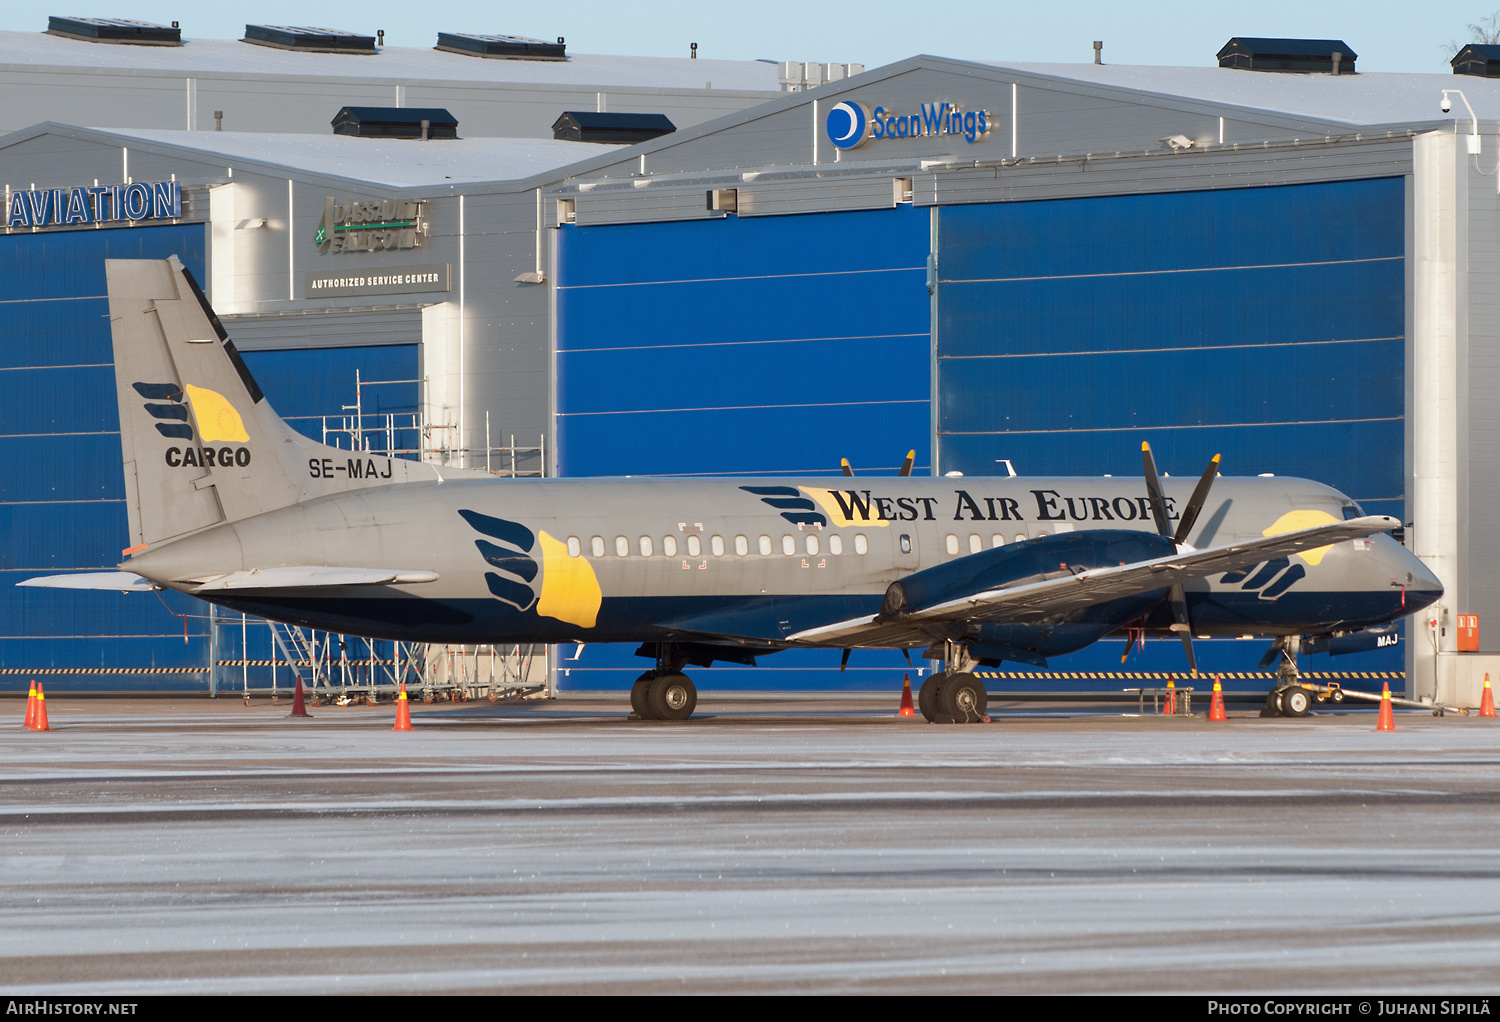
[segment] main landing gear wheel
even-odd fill
[[[925,720],[931,723],[947,723],[949,718],[944,717],[939,708],[941,692],[947,677],[945,673],[939,672],[929,676],[920,687],[918,697],[918,708]]]
[[[649,694],[651,683],[657,676],[657,672],[653,670],[644,673],[633,683],[630,698],[632,710],[632,716],[638,719],[652,719],[648,707]]]
[[[963,672],[949,675],[942,687],[939,697],[939,704],[945,716],[954,723],[978,723],[983,721],[987,706],[987,692],[983,682],[971,673]]]
[[[1261,717],[1274,717],[1282,715],[1282,690],[1271,690],[1266,697],[1266,703],[1261,713]]]
[[[1311,707],[1311,699],[1308,692],[1301,688],[1289,688],[1282,693],[1281,702],[1283,714],[1290,717],[1306,717]]]
[[[650,684],[646,701],[650,711],[650,718],[665,721],[680,721],[688,719],[696,707],[696,687],[689,677],[683,674],[665,674],[655,678]]]

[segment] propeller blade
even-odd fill
[[[1190,532],[1197,520],[1205,503],[1213,481],[1217,475],[1221,458],[1221,454],[1215,454],[1193,492],[1186,507],[1183,509],[1173,541],[1180,545],[1186,541]]]
[[[909,451],[901,468],[898,473],[899,476],[905,477],[910,476],[914,464],[915,454],[915,449]]]
[[[1193,676],[1197,676],[1198,672],[1195,653],[1192,641],[1192,628],[1183,588],[1180,584],[1170,587],[1168,596],[1174,619],[1171,630],[1179,634],[1183,644],[1186,657]]]
[[[848,477],[853,477],[855,474],[849,461],[847,458],[841,458],[841,467],[843,476]]]
[[[903,646],[902,652],[907,664],[909,667],[914,666],[908,649]]]
[[[849,648],[844,648],[842,652],[840,667],[840,673],[843,673],[849,660],[852,650]]]
[[[1152,512],[1159,534],[1164,537],[1171,538],[1172,534],[1157,468],[1148,442],[1142,441],[1143,470]]]

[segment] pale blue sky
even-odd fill
[[[94,0],[89,4],[58,0],[44,8],[15,4],[0,12],[0,29],[42,31],[49,13],[128,17],[163,23],[178,19],[188,37],[239,38],[246,22],[324,26],[371,32],[384,28],[389,45],[432,46],[438,30],[491,32],[549,38],[565,35],[570,51],[614,54],[687,56],[690,41],[699,42],[702,57],[863,63],[871,68],[921,52],[970,59],[1084,62],[1092,59],[1091,40],[1102,39],[1107,63],[1211,66],[1218,48],[1232,35],[1342,37],[1359,56],[1359,70],[1447,72],[1444,44],[1469,39],[1465,26],[1495,12],[1500,0],[1480,0],[1480,6],[1438,0],[1430,6],[1410,0],[1264,0],[1247,8],[1236,4],[1210,5],[1186,0],[1130,5],[1084,0],[1018,4],[961,0],[927,4],[906,0],[803,0],[797,3],[705,3],[700,0],[654,0],[644,3],[563,0],[529,5],[463,2],[414,3],[406,0],[269,0],[190,4],[177,0]]]

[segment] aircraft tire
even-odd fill
[[[1265,706],[1261,712],[1261,717],[1277,717],[1283,715],[1282,707],[1281,692],[1274,689],[1268,693]]]
[[[925,720],[931,723],[942,723],[947,721],[942,719],[939,707],[940,696],[944,681],[948,677],[945,673],[939,672],[931,675],[924,681],[920,687],[918,695],[918,708]]]
[[[683,721],[691,716],[696,706],[696,687],[689,677],[683,674],[665,674],[654,679],[650,684],[648,700],[653,719],[668,721]]]
[[[632,685],[630,700],[634,716],[640,719],[653,719],[649,708],[650,704],[649,696],[651,683],[657,675],[654,670],[643,673]]]
[[[970,672],[950,674],[942,685],[939,702],[945,716],[953,723],[980,723],[985,716],[987,705],[987,692],[983,682]]]
[[[1306,690],[1299,688],[1289,688],[1282,693],[1281,702],[1283,715],[1291,717],[1306,717],[1311,707],[1311,700]]]

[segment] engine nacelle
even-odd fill
[[[1109,567],[1171,555],[1176,552],[1172,540],[1152,533],[1115,529],[1096,529],[1037,538],[968,555],[911,574],[887,587],[880,616],[886,620],[986,591],[1048,580],[1100,567]]]

